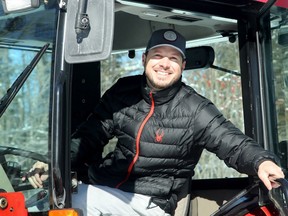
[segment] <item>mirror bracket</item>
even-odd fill
[[[76,34],[81,34],[82,32],[83,31],[88,30],[90,27],[90,23],[88,14],[86,12],[87,8],[87,4],[88,0],[79,0],[78,4],[78,8],[76,16],[75,24],[75,28]]]

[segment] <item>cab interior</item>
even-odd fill
[[[274,1],[269,1],[265,4],[255,0],[215,0],[171,0],[167,1],[155,0],[115,0],[112,53],[125,52],[131,61],[135,61],[135,51],[145,47],[152,32],[159,29],[167,28],[174,29],[179,32],[187,39],[188,52],[187,66],[186,70],[205,69],[213,67],[228,73],[233,71],[228,68],[224,68],[214,62],[215,52],[206,42],[211,41],[215,42],[225,40],[231,43],[236,43],[241,35],[243,43],[239,43],[239,50],[245,46],[242,35],[247,33],[244,27],[246,23],[252,24],[251,28],[257,28],[257,24],[250,21],[265,15]],[[243,193],[251,190],[254,194],[254,188],[249,188],[255,183],[255,179],[248,177],[242,178],[192,179],[190,184],[182,191],[176,212],[176,216],[188,215],[195,216],[204,216],[211,215],[215,212],[225,203]],[[100,71],[104,65],[102,61],[81,63],[74,63],[70,65],[71,80],[71,110],[68,112],[72,135],[78,125],[85,120],[101,96],[101,79],[104,75]],[[7,46],[13,44],[22,47],[27,46],[34,47],[39,45],[35,41],[47,41],[44,34],[34,34],[34,42],[32,43],[21,35],[17,35],[18,40],[12,40],[24,21],[31,18],[40,22],[29,22],[30,28],[26,28],[26,31],[40,29],[45,26],[45,34],[51,34],[55,32],[54,24],[47,22],[44,18],[53,12],[50,8],[59,2],[54,0],[44,7],[49,8],[48,13],[42,13],[41,8],[28,17],[25,12],[21,16],[10,15],[10,20],[0,19],[0,23],[2,27],[2,32],[7,38],[0,41]],[[248,78],[244,71],[239,72],[243,79]],[[248,121],[245,126],[248,134],[251,134]],[[248,106],[243,106],[246,111]],[[266,198],[267,193],[263,190]]]
[[[172,28],[181,33],[187,40],[191,42],[191,48],[187,49],[188,56],[187,61],[187,69],[194,69],[214,67],[214,50],[207,46],[203,45],[207,39],[220,40],[226,39],[233,44],[238,38],[238,19],[244,15],[255,17],[265,12],[265,6],[257,1],[242,0],[237,2],[228,0],[228,1],[215,0],[203,1],[187,1],[183,0],[173,1],[150,1],[146,0],[140,1],[129,1],[115,0],[115,21],[112,52],[118,52],[125,51],[131,60],[133,60],[135,50],[145,47],[150,36],[153,31],[164,28]],[[211,215],[219,209],[219,207],[234,197],[254,182],[253,178],[247,177],[245,178],[209,179],[191,180],[191,185],[188,185],[181,195],[176,212],[176,216],[188,215],[195,216],[204,216]],[[95,94],[86,94],[89,92],[93,92],[100,96],[100,79],[101,73],[92,73],[92,71],[100,70],[101,66],[101,62],[93,62],[95,63],[73,64],[72,109],[72,131],[75,126],[89,115],[90,111],[100,98],[95,98]],[[85,79],[85,85],[79,81]],[[77,72],[81,70],[81,74]],[[81,103],[84,99],[85,103]]]

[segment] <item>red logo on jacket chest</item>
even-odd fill
[[[161,143],[164,135],[164,131],[160,129],[159,128],[156,132],[155,137],[155,142]]]

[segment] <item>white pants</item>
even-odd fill
[[[72,204],[73,208],[80,208],[83,212],[83,216],[171,216],[166,213],[158,206],[151,201],[151,197],[139,194],[125,192],[115,188],[111,188],[106,186],[93,185],[79,184],[78,189],[78,193],[72,195]]]

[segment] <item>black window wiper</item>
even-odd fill
[[[39,61],[49,46],[49,43],[48,43],[44,45],[32,60],[30,63],[24,70],[17,78],[11,86],[7,91],[7,93],[1,98],[0,103],[0,119],[1,117],[7,108],[27,79]]]

